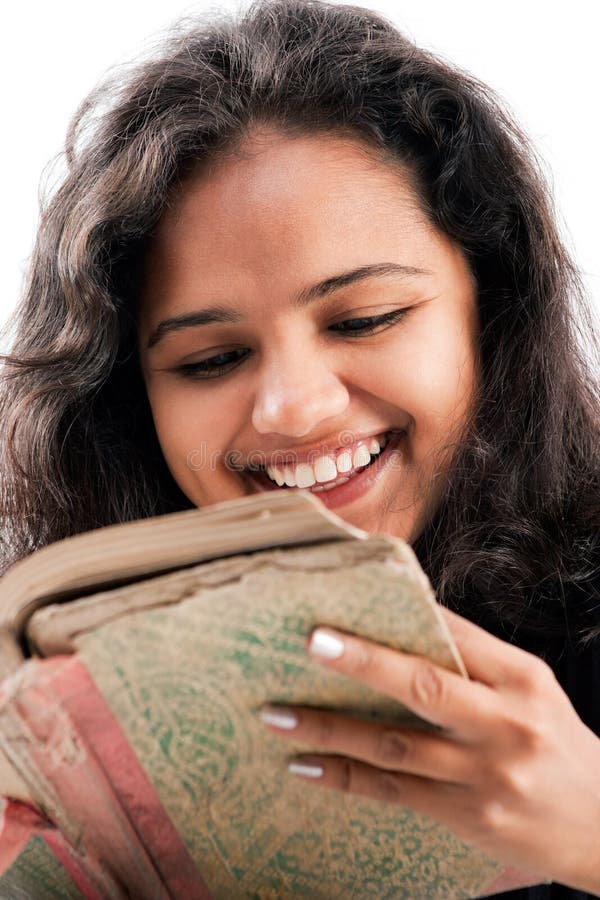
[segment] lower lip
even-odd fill
[[[390,434],[390,439],[382,452],[373,463],[345,483],[327,491],[311,492],[316,497],[328,508],[334,508],[346,505],[358,499],[377,484],[384,474],[389,465],[398,455],[393,452],[397,450],[405,432],[401,432]],[[249,476],[254,484],[259,486],[261,490],[289,490],[293,488],[281,488],[274,484],[264,472],[248,472]]]

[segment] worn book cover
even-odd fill
[[[279,740],[262,726],[256,713],[264,703],[302,704],[345,710],[365,717],[432,728],[396,702],[313,662],[305,651],[306,637],[317,623],[342,628],[428,658],[468,677],[426,578],[409,546],[389,535],[357,535],[355,528],[345,538],[239,553],[36,609],[23,629],[33,655],[2,681],[0,701],[0,745],[15,794],[6,805],[0,844],[0,897],[278,898],[470,898],[540,881],[534,874],[513,871],[457,839],[443,826],[406,808],[319,788],[287,773],[287,758],[315,747]],[[313,502],[309,515],[322,515]]]

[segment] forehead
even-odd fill
[[[268,316],[309,285],[358,267],[392,261],[407,266],[428,270],[437,269],[449,278],[455,276],[457,247],[428,221],[412,182],[411,173],[395,160],[387,159],[373,148],[352,137],[327,134],[289,136],[262,130],[218,158],[202,163],[179,184],[155,232],[146,260],[142,305],[154,320],[205,301],[248,304]]]
[[[213,223],[231,214],[241,223],[245,211],[251,209],[254,217],[266,213],[282,218],[287,214],[295,222],[302,222],[309,208],[314,212],[338,206],[345,215],[355,207],[374,206],[381,203],[394,205],[396,213],[400,207],[408,214],[423,216],[415,177],[406,165],[359,137],[345,132],[289,135],[263,126],[254,130],[226,151],[189,169],[170,197],[169,205],[156,231],[157,236],[178,226],[182,229],[202,212],[211,216]]]

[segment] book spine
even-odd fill
[[[26,782],[38,807],[54,826],[101,897],[138,896],[150,900],[184,896],[190,900],[208,900],[210,894],[117,721],[77,655],[28,662],[0,688],[0,746],[22,779]]]
[[[29,804],[8,799],[5,803],[0,820],[0,897],[36,896],[38,892],[46,894],[49,889],[55,890],[57,896],[80,896],[89,900],[103,900],[103,896],[97,889],[84,870],[71,848],[57,829],[37,810]]]

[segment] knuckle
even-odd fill
[[[548,721],[540,715],[535,712],[533,712],[530,718],[519,731],[520,745],[528,754],[536,754],[548,746],[552,738],[551,730]]]
[[[404,735],[395,730],[386,730],[381,732],[377,740],[376,753],[376,757],[381,763],[392,764],[406,763],[410,750],[410,742]]]
[[[315,738],[318,743],[324,745],[329,745],[331,741],[333,729],[332,725],[332,721],[329,716],[321,714],[317,716],[314,726],[315,732]]]
[[[514,764],[502,765],[489,774],[487,783],[489,787],[493,787],[493,795],[509,798],[513,801],[526,800],[531,797],[534,789],[533,779],[530,771],[524,764]]]
[[[384,771],[377,774],[377,780],[376,791],[379,798],[387,802],[400,803],[404,795],[401,779],[394,773]]]
[[[376,657],[375,648],[369,644],[365,644],[361,642],[356,645],[352,654],[351,665],[353,673],[359,676],[367,673],[372,670],[376,662]]]
[[[551,667],[543,659],[528,654],[528,658],[521,671],[521,681],[526,691],[532,696],[540,695],[545,693],[549,687],[556,683],[556,677]]]
[[[478,820],[478,826],[483,835],[490,835],[500,833],[506,827],[507,813],[505,805],[495,798],[491,798],[484,801],[479,808]]]
[[[535,708],[534,704],[527,704],[526,717],[514,715],[505,718],[503,728],[506,738],[504,742],[506,747],[518,752],[528,754],[535,753],[547,746],[551,737],[549,723],[542,713]]]
[[[531,773],[525,766],[512,766],[504,775],[504,790],[507,795],[511,796],[516,800],[526,800],[532,797],[533,789],[533,783]]]
[[[410,686],[411,695],[413,700],[420,706],[428,706],[437,704],[444,699],[444,683],[440,672],[436,667],[425,661],[417,663],[414,671]]]
[[[338,785],[339,789],[345,792],[349,792],[352,790],[353,782],[353,767],[351,761],[347,759],[340,760],[338,775]]]

